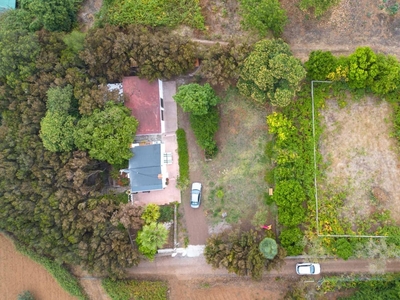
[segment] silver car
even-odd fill
[[[316,263],[297,263],[296,266],[296,273],[299,275],[315,275],[320,274],[320,264]]]
[[[201,202],[202,184],[197,182],[192,183],[191,196],[190,203],[192,208],[199,208]]]

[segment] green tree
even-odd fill
[[[39,53],[40,48],[38,39],[36,35],[25,30],[12,30],[8,31],[0,31],[0,80],[9,84],[14,87],[17,79],[24,80],[35,73],[36,58]]]
[[[158,248],[162,247],[167,241],[168,235],[168,230],[161,224],[154,222],[152,222],[143,226],[142,230],[138,232],[138,237],[137,235],[136,241],[139,247],[139,251],[144,255],[151,260],[153,260]]]
[[[106,161],[111,164],[119,165],[130,159],[132,153],[129,148],[129,144],[132,143],[138,125],[138,121],[130,115],[130,111],[125,107],[108,101],[104,110],[95,110],[92,115],[83,117],[78,123],[76,130],[75,143],[79,150],[88,150],[90,156],[95,159]]]
[[[173,96],[174,100],[181,106],[184,112],[188,112],[197,115],[206,115],[209,111],[210,107],[215,106],[219,101],[219,99],[212,87],[208,83],[202,86],[193,82],[192,84],[183,85],[178,88],[178,92]]]
[[[52,152],[67,152],[71,151],[74,147],[74,136],[76,119],[75,118],[64,113],[54,112],[47,112],[45,117],[42,119],[41,124],[40,138],[42,139],[44,147],[48,150]]]
[[[399,62],[396,57],[389,55],[386,56],[382,54],[377,54],[376,58],[378,71],[370,87],[373,92],[379,95],[386,95],[398,89],[400,85],[400,66]]]
[[[379,70],[377,62],[377,57],[375,53],[368,47],[361,47],[357,48],[355,52],[349,56],[349,86],[353,88],[366,88],[367,86],[371,86]]]
[[[257,279],[261,278],[266,262],[264,255],[260,252],[259,247],[262,238],[259,232],[252,230],[245,232],[234,231],[221,233],[208,238],[204,252],[207,263],[211,265],[215,268],[224,267],[229,271],[241,276],[251,275],[253,278]]]
[[[264,103],[269,99],[272,105],[283,106],[287,106],[300,87],[300,83],[307,73],[302,66],[300,61],[292,56],[288,45],[280,39],[274,40],[263,40],[257,43],[254,49],[245,60],[242,68],[237,86],[241,94],[254,100],[260,103]]]
[[[275,240],[270,238],[266,238],[262,240],[259,245],[260,252],[264,255],[265,258],[272,260],[276,256],[278,252],[278,248],[277,244]]]
[[[240,11],[242,18],[242,24],[245,29],[254,29],[258,31],[261,36],[265,36],[268,32],[270,29],[275,36],[279,36],[282,32],[287,22],[287,18],[286,11],[282,9],[278,0],[239,0],[240,6]]]
[[[73,89],[71,85],[67,86],[63,88],[59,87],[50,88],[47,92],[47,102],[46,107],[47,105],[47,110],[52,113],[59,113],[61,114],[68,113],[69,108],[70,109],[73,92]]]
[[[31,24],[31,29],[38,30],[43,27],[49,31],[70,31],[72,27],[76,21],[76,16],[77,10],[81,0],[21,0],[21,4],[22,8],[28,10],[35,16],[35,20]]]

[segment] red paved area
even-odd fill
[[[123,78],[123,88],[124,94],[130,99],[125,102],[125,106],[131,109],[132,115],[140,122],[136,133],[137,135],[156,134],[161,133],[160,106],[159,88],[158,81],[150,82],[144,79],[140,79],[137,75]]]

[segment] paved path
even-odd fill
[[[185,280],[200,277],[211,277],[236,276],[227,272],[224,268],[213,270],[211,266],[207,264],[203,255],[192,258],[177,256],[173,258],[169,256],[163,257],[158,257],[152,262],[145,261],[141,262],[139,266],[128,269],[128,274],[133,276],[138,275],[175,275],[178,279]],[[321,275],[332,274],[368,273],[372,273],[372,264],[378,264],[378,262],[371,259],[351,259],[346,261],[341,259],[327,259],[320,262],[321,266]],[[296,275],[295,270],[295,266],[297,262],[307,261],[305,259],[297,258],[285,258],[286,264],[279,270],[273,270],[268,273],[264,273],[265,277],[271,276],[275,277],[280,276],[291,276]],[[393,259],[386,262],[385,272],[400,272],[400,259]]]

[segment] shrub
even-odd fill
[[[341,1],[339,0],[301,0],[300,3],[300,9],[304,11],[309,10],[307,9],[313,8],[315,17],[319,17],[323,15],[328,9],[336,5]]]
[[[151,203],[146,206],[144,211],[141,217],[145,222],[145,224],[149,224],[158,220],[160,216],[160,208],[157,204]]]
[[[379,69],[378,70],[377,58],[376,54],[368,47],[361,47],[357,48],[355,52],[349,56],[349,86],[353,88],[365,88],[372,85],[375,77],[378,73]]]
[[[35,298],[33,296],[30,291],[24,291],[23,293],[19,294],[17,300],[35,300]]]
[[[180,189],[184,189],[188,186],[190,181],[189,178],[189,156],[186,135],[185,131],[181,128],[179,128],[176,132],[178,147],[178,154],[179,158],[178,162],[179,166],[179,177],[177,181],[177,184]]]
[[[190,124],[196,138],[198,144],[205,152],[207,157],[212,157],[216,155],[217,151],[217,146],[214,137],[219,127],[219,113],[217,107],[212,107],[206,115],[200,115],[190,114]]]
[[[270,238],[264,238],[266,239],[262,240],[259,246],[259,249],[264,256],[266,258],[272,260],[276,256],[278,252],[278,248],[277,244],[275,240]]]
[[[303,237],[303,233],[301,231],[298,227],[293,227],[282,230],[282,231],[279,237],[281,244],[286,250],[288,255],[297,255],[301,254],[303,250],[302,241]]]
[[[215,92],[209,84],[201,85],[194,83],[191,84],[183,85],[178,88],[178,92],[173,96],[174,100],[179,104],[184,112],[188,112],[194,115],[205,115],[209,112],[210,108],[216,105],[220,101]]]
[[[287,22],[287,18],[286,11],[282,9],[278,0],[239,0],[240,6],[240,12],[243,18],[242,22],[242,26],[246,29],[253,29],[257,31],[261,36],[265,36],[270,29],[275,36],[279,36],[282,32]]]
[[[158,221],[162,223],[165,222],[169,222],[173,220],[174,218],[174,204],[169,204],[167,205],[163,205],[159,206],[160,210],[160,216],[158,220]]]

